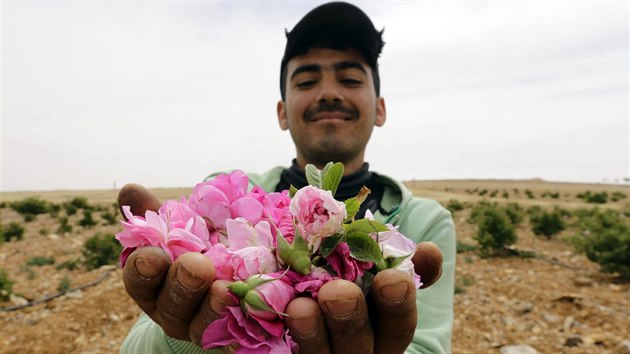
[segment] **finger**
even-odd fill
[[[375,353],[403,353],[413,338],[417,320],[416,291],[413,282],[408,274],[394,269],[387,269],[378,273],[373,280],[370,296],[375,311],[373,320],[375,337]]]
[[[325,354],[330,353],[330,348],[323,314],[319,304],[316,300],[306,297],[300,297],[291,301],[288,305],[285,311],[288,316],[284,321],[289,329],[289,333],[294,341],[299,345],[299,354]]]
[[[118,197],[118,203],[121,215],[125,215],[122,211],[122,206],[126,205],[130,206],[130,210],[133,215],[137,215],[144,216],[147,210],[157,211],[160,207],[160,202],[154,195],[141,185],[137,184],[127,184],[121,188]]]
[[[210,292],[205,297],[189,326],[190,337],[193,342],[199,345],[205,330],[213,321],[221,317],[227,306],[237,306],[238,304],[234,297],[230,296],[228,290],[227,285],[231,283],[226,280],[217,280],[212,283]]]
[[[145,313],[150,314],[155,310],[157,297],[160,289],[171,264],[170,259],[166,253],[159,247],[143,247],[135,250],[130,254],[125,264],[123,271],[123,280],[126,290],[131,297]]]
[[[339,279],[328,282],[321,287],[318,296],[318,300],[324,314],[332,351],[335,353],[373,353],[373,333],[368,314],[367,305],[361,289],[355,284],[349,281]]]
[[[442,253],[438,246],[431,242],[422,242],[417,244],[415,253],[412,260],[416,274],[420,275],[421,280],[423,284],[421,287],[423,289],[428,287],[436,282],[440,278],[442,271],[442,264],[443,260]]]
[[[207,293],[210,286],[214,280],[214,267],[210,259],[200,253],[194,252],[181,254],[170,268],[165,283],[160,292],[157,299],[157,306],[155,315],[158,319],[158,323],[167,335],[179,339],[190,341],[189,325]]]

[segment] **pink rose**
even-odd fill
[[[225,280],[233,280],[234,276],[234,269],[232,265],[232,254],[228,250],[225,245],[221,243],[217,243],[208,249],[204,254],[207,257],[211,260],[214,266],[215,270],[215,275],[216,279]]]
[[[122,206],[123,212],[128,221],[121,221],[124,230],[116,234],[116,239],[126,248],[132,247],[153,246],[158,246],[163,238],[163,234],[167,228],[165,222],[157,216],[159,215],[152,211],[145,212],[146,218],[133,215],[130,211],[130,206]]]
[[[399,232],[398,233],[398,228],[390,224],[386,224],[390,231],[380,232],[377,239],[375,234],[371,236],[378,242],[383,254],[383,258],[393,258],[405,256],[408,256],[394,268],[402,271],[410,275],[414,282],[414,284],[418,289],[422,284],[420,276],[415,273],[413,261],[411,260],[416,249],[416,244],[411,240]]]
[[[261,298],[275,313],[262,310],[257,310],[251,309],[246,303],[247,313],[257,320],[260,325],[269,333],[273,336],[280,336],[284,329],[284,323],[282,320],[282,316],[278,314],[284,312],[289,302],[295,298],[296,293],[289,279],[285,277],[280,277],[281,274],[263,274],[251,276],[262,279],[275,279],[258,285],[255,289],[249,290]]]
[[[276,272],[278,269],[278,265],[276,257],[270,248],[264,247],[246,247],[231,252],[231,262],[235,273],[233,278],[240,280],[244,280],[253,275],[258,274],[263,274]]]
[[[340,242],[335,249],[326,259],[330,267],[337,273],[340,278],[350,281],[354,281],[359,277],[363,275],[365,271],[369,269],[373,266],[373,262],[362,262],[350,257],[350,249],[346,242]]]
[[[204,349],[218,348],[227,346],[231,344],[239,344],[239,348],[234,352],[237,354],[291,354],[293,350],[297,351],[297,345],[288,334],[288,330],[283,331],[280,336],[271,336],[267,334],[263,328],[259,326],[255,319],[244,314],[240,307],[228,307],[223,317],[212,322],[206,329],[203,334],[201,344]]]
[[[259,246],[271,248],[273,247],[273,236],[272,236],[269,223],[265,221],[261,221],[255,226],[244,218],[240,217],[234,219],[226,219],[226,227],[228,244],[228,248],[233,251],[247,247],[255,247]]]
[[[323,238],[329,237],[335,234],[342,224],[347,215],[345,204],[334,199],[331,192],[319,189],[312,186],[307,186],[300,189],[291,200],[290,207],[290,212],[294,215],[298,228],[307,241],[313,253],[317,250]]]
[[[178,228],[170,229],[164,240],[160,245],[170,257],[171,261],[173,261],[182,254],[188,252],[200,252],[205,249],[205,243],[187,229]]]
[[[247,283],[239,283],[243,292],[238,296],[242,307],[234,306],[228,307],[223,317],[212,322],[205,330],[202,337],[202,345],[204,349],[220,347],[236,343],[240,345],[236,353],[290,353],[295,346],[284,325],[283,317],[280,313],[284,312],[288,304],[296,295],[293,287],[285,277],[276,278],[279,274],[273,275],[256,275],[249,278]],[[252,297],[257,298],[269,307],[271,311],[253,309],[248,300]],[[259,284],[254,287],[251,282],[262,280],[271,280]],[[241,307],[247,309],[245,313]]]
[[[303,275],[294,271],[287,271],[286,275],[294,284],[295,292],[302,293],[306,292],[310,293],[313,299],[317,299],[319,289],[326,283],[331,280],[339,278],[332,276],[326,269],[319,267],[313,267],[308,275]]]
[[[197,213],[208,220],[213,230],[224,230],[226,220],[230,218],[243,217],[255,224],[259,221],[262,216],[263,208],[262,204],[255,198],[246,196],[249,183],[247,176],[241,171],[235,171],[229,174],[220,175],[209,181],[196,185],[189,199],[189,206]]]

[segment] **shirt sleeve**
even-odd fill
[[[429,199],[413,198],[399,219],[400,232],[416,242],[430,241],[436,244],[443,253],[442,275],[437,282],[426,289],[418,289],[416,298],[418,311],[417,327],[413,339],[406,352],[407,354],[451,353],[451,338],[453,322],[453,310],[456,244],[455,228],[451,214],[438,203]]]
[[[191,342],[179,340],[166,336],[162,329],[149,317],[143,312],[128,334],[121,347],[119,353],[122,354],[148,354],[152,353],[159,354],[217,354],[224,353],[219,349],[215,349],[205,350]]]

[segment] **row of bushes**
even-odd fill
[[[599,264],[604,272],[616,272],[630,279],[630,206],[623,211],[591,209],[578,209],[572,212],[564,209],[558,208],[547,210],[537,206],[524,210],[518,204],[512,203],[502,206],[484,201],[472,206],[468,222],[476,225],[477,230],[474,238],[477,243],[476,250],[483,256],[505,254],[511,245],[515,244],[518,239],[515,229],[522,222],[524,215],[528,216],[534,234],[550,238],[564,230],[570,228],[575,231],[566,239],[574,244],[576,252],[582,252],[592,261]],[[453,212],[464,209],[465,205],[458,201],[452,200],[446,205]]]
[[[610,201],[614,202],[622,200],[627,197],[625,193],[617,191],[610,194],[610,195],[606,192],[597,192],[585,191],[587,192],[577,194],[576,197],[583,200],[588,203],[600,204],[604,204]],[[500,192],[499,190],[493,190],[474,188],[476,189],[466,189],[466,193],[470,195],[487,196],[493,198],[498,196]],[[540,195],[541,198],[559,199],[560,195],[559,192],[544,191]],[[536,197],[533,191],[525,188],[524,193],[529,199],[535,199]],[[501,190],[501,196],[506,199],[509,198],[510,194],[507,190]],[[519,190],[515,188],[512,193],[515,195],[520,195]]]
[[[56,269],[65,269],[74,270],[83,267],[89,270],[96,269],[104,265],[113,264],[117,264],[122,247],[112,234],[107,233],[103,234],[98,233],[94,236],[87,239],[82,248],[80,258],[71,259],[56,265]],[[7,272],[4,269],[0,268],[0,301],[7,301],[12,293],[12,288],[15,282],[8,278]],[[26,263],[23,267],[23,271],[29,272],[34,277],[34,273],[31,268],[39,266],[52,265],[56,263],[54,257],[40,256],[35,256],[28,259]],[[68,290],[70,286],[70,279],[65,276],[60,283],[58,289],[60,291]]]
[[[5,226],[0,223],[0,243],[4,241],[9,241],[13,239],[18,240],[22,240],[25,229],[20,223],[12,222]],[[77,221],[77,225],[88,229],[98,224],[98,221],[94,217],[91,210],[83,210],[83,217]],[[64,234],[72,232],[74,226],[70,224],[67,216],[59,216],[57,219],[59,225],[55,231],[59,234]],[[117,223],[119,219],[117,214],[107,211],[100,214],[103,221],[103,225],[113,225]],[[41,235],[46,235],[50,233],[50,229],[44,228],[40,230]]]
[[[118,207],[115,202],[113,206],[114,211],[112,213],[109,207],[90,205],[85,197],[76,197],[60,204],[52,203],[45,200],[34,197],[30,197],[22,200],[8,203],[8,206],[24,217],[25,223],[34,220],[38,214],[39,215],[49,213],[51,217],[56,218],[62,209],[65,211],[66,216],[75,215],[80,208],[85,213],[90,213],[94,211],[102,211],[112,216],[112,217],[116,215]],[[2,203],[5,204],[0,206],[4,207],[7,203]]]

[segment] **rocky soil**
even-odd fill
[[[577,254],[564,239],[577,231],[569,229],[549,240],[535,236],[526,220],[519,227],[517,249],[534,252],[538,257],[513,257],[481,258],[473,251],[459,252],[457,262],[453,353],[506,353],[511,345],[524,344],[539,353],[622,353],[630,348],[630,284],[613,274],[601,273],[598,265]],[[74,231],[64,234],[57,234],[58,221],[47,214],[38,216],[34,221],[24,223],[23,218],[7,207],[0,209],[2,225],[18,221],[26,228],[23,240],[6,242],[0,245],[0,266],[14,282],[13,291],[16,295],[6,302],[0,302],[0,307],[7,308],[56,294],[63,288],[73,289],[101,280],[94,285],[68,292],[49,301],[12,311],[0,311],[0,353],[115,353],[140,312],[126,294],[121,279],[121,270],[113,265],[90,271],[82,267],[73,270],[57,268],[62,263],[79,257],[85,240],[97,233],[116,233],[120,228],[116,225],[99,225],[85,230],[77,225],[81,212],[69,218]],[[481,197],[471,196],[470,189],[504,185],[497,181],[441,182],[414,182],[409,184],[415,194],[428,196],[444,203],[451,199],[473,202]],[[571,208],[584,206],[573,195],[586,189],[597,190],[598,186],[548,184],[540,181],[530,184],[518,183],[519,189],[529,188],[538,196],[542,190],[562,190],[562,196],[559,200],[537,199],[509,199],[524,205],[536,203],[547,207],[553,205]],[[475,227],[467,222],[470,208],[454,213],[459,243],[474,245]],[[116,193],[103,193],[91,200],[91,193],[81,191],[74,194],[84,196],[95,203],[111,206]],[[54,257],[54,264],[39,266],[27,264],[35,256]],[[17,200],[27,195],[3,193],[0,201]],[[621,190],[630,196],[627,187],[609,186],[610,190]],[[609,204],[602,207],[623,208],[623,203]],[[515,353],[528,353],[522,346]],[[103,224],[98,212],[94,218]],[[37,193],[42,198],[47,198],[47,193]]]

